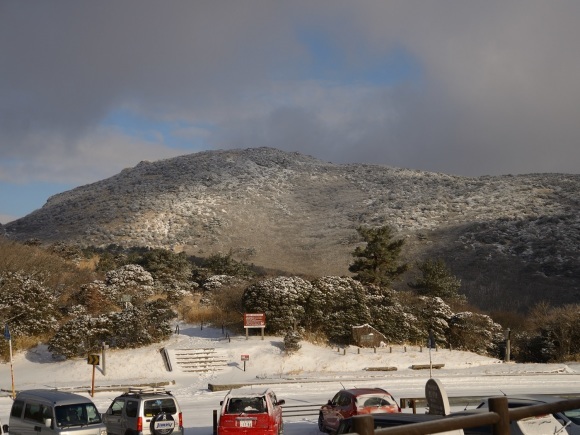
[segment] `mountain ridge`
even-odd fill
[[[271,148],[250,148],[237,150],[208,151],[152,162],[142,162],[111,177],[52,196],[41,209],[3,226],[7,237],[17,240],[38,239],[46,244],[60,241],[86,246],[105,246],[109,245],[161,247],[200,256],[231,252],[235,258],[261,266],[294,274],[325,275],[347,275],[352,252],[359,242],[356,227],[390,225],[406,240],[404,257],[409,263],[435,257],[442,257],[463,283],[463,290],[471,301],[484,308],[501,309],[514,306],[513,298],[491,304],[489,298],[501,298],[513,291],[519,296],[516,306],[528,307],[539,298],[545,298],[553,303],[571,303],[580,297],[580,174],[537,174],[467,177],[370,164],[335,164],[297,153],[290,153]],[[402,289],[413,276],[411,272],[398,286]]]

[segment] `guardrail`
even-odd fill
[[[361,415],[353,417],[352,432],[361,435],[421,435],[434,434],[442,432],[484,426],[491,426],[491,435],[510,435],[510,421],[515,421],[531,417],[580,408],[580,399],[565,400],[548,404],[527,406],[509,410],[507,397],[503,396],[488,399],[489,412],[474,415],[445,418],[437,421],[417,423],[389,428],[375,429],[372,415]]]
[[[282,405],[283,413],[283,417],[290,417],[307,416],[318,415],[320,408],[324,405],[320,404],[306,404],[302,405]]]

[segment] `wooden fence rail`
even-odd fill
[[[553,403],[529,406],[509,410],[507,397],[502,396],[488,399],[489,412],[465,416],[451,417],[431,422],[424,422],[388,428],[375,429],[372,415],[362,415],[353,417],[352,431],[360,435],[419,435],[434,434],[447,431],[491,425],[491,435],[510,435],[510,421],[517,421],[525,418],[580,408],[580,399],[565,400]]]

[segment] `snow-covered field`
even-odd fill
[[[424,386],[429,377],[429,370],[410,370],[412,364],[444,364],[443,369],[432,370],[432,376],[440,380],[449,397],[466,396],[492,396],[504,394],[544,393],[555,394],[580,394],[580,364],[505,364],[498,360],[460,351],[432,350],[397,346],[374,349],[341,349],[316,346],[303,341],[301,349],[292,356],[284,356],[282,337],[259,336],[255,329],[247,340],[245,336],[232,336],[228,341],[219,329],[181,324],[179,335],[175,334],[166,342],[145,348],[130,350],[107,350],[105,358],[105,367],[96,366],[94,382],[96,391],[93,400],[102,413],[106,410],[110,402],[121,390],[122,386],[170,382],[169,388],[177,398],[183,410],[187,435],[212,434],[212,413],[226,392],[208,390],[208,384],[230,384],[243,383],[260,387],[267,385],[274,389],[278,397],[286,400],[287,405],[324,403],[343,387],[378,386],[388,389],[398,400],[402,397],[424,397]],[[27,353],[14,355],[13,362],[15,390],[38,388],[55,388],[81,390],[81,394],[89,396],[94,368],[84,359],[56,363],[42,345]],[[159,351],[162,347],[168,349],[171,356],[176,349],[213,348],[228,361],[225,367],[208,373],[185,373],[172,361],[173,371],[167,371]],[[12,389],[10,364],[1,364],[0,369],[0,384],[3,394],[0,398],[0,419],[7,424],[11,402],[10,393]],[[304,434],[319,434],[315,416],[285,418],[285,435]],[[396,367],[397,371],[367,371],[367,367]],[[241,359],[242,354],[250,356],[245,367]],[[462,404],[461,408],[475,406],[475,402]]]

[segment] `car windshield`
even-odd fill
[[[387,406],[396,405],[396,403],[390,395],[382,394],[370,394],[366,395],[361,395],[356,398],[356,402],[357,408],[374,407],[380,407]]]
[[[95,406],[91,403],[81,403],[83,404],[78,404],[55,406],[56,425],[60,427],[77,426],[92,424],[101,423],[101,419],[100,414]]]
[[[564,411],[563,414],[572,421],[575,425],[580,425],[580,409],[576,409],[572,410]]]
[[[238,397],[234,398],[230,398],[227,405],[227,413],[262,413],[267,411],[266,404],[264,397]]]

